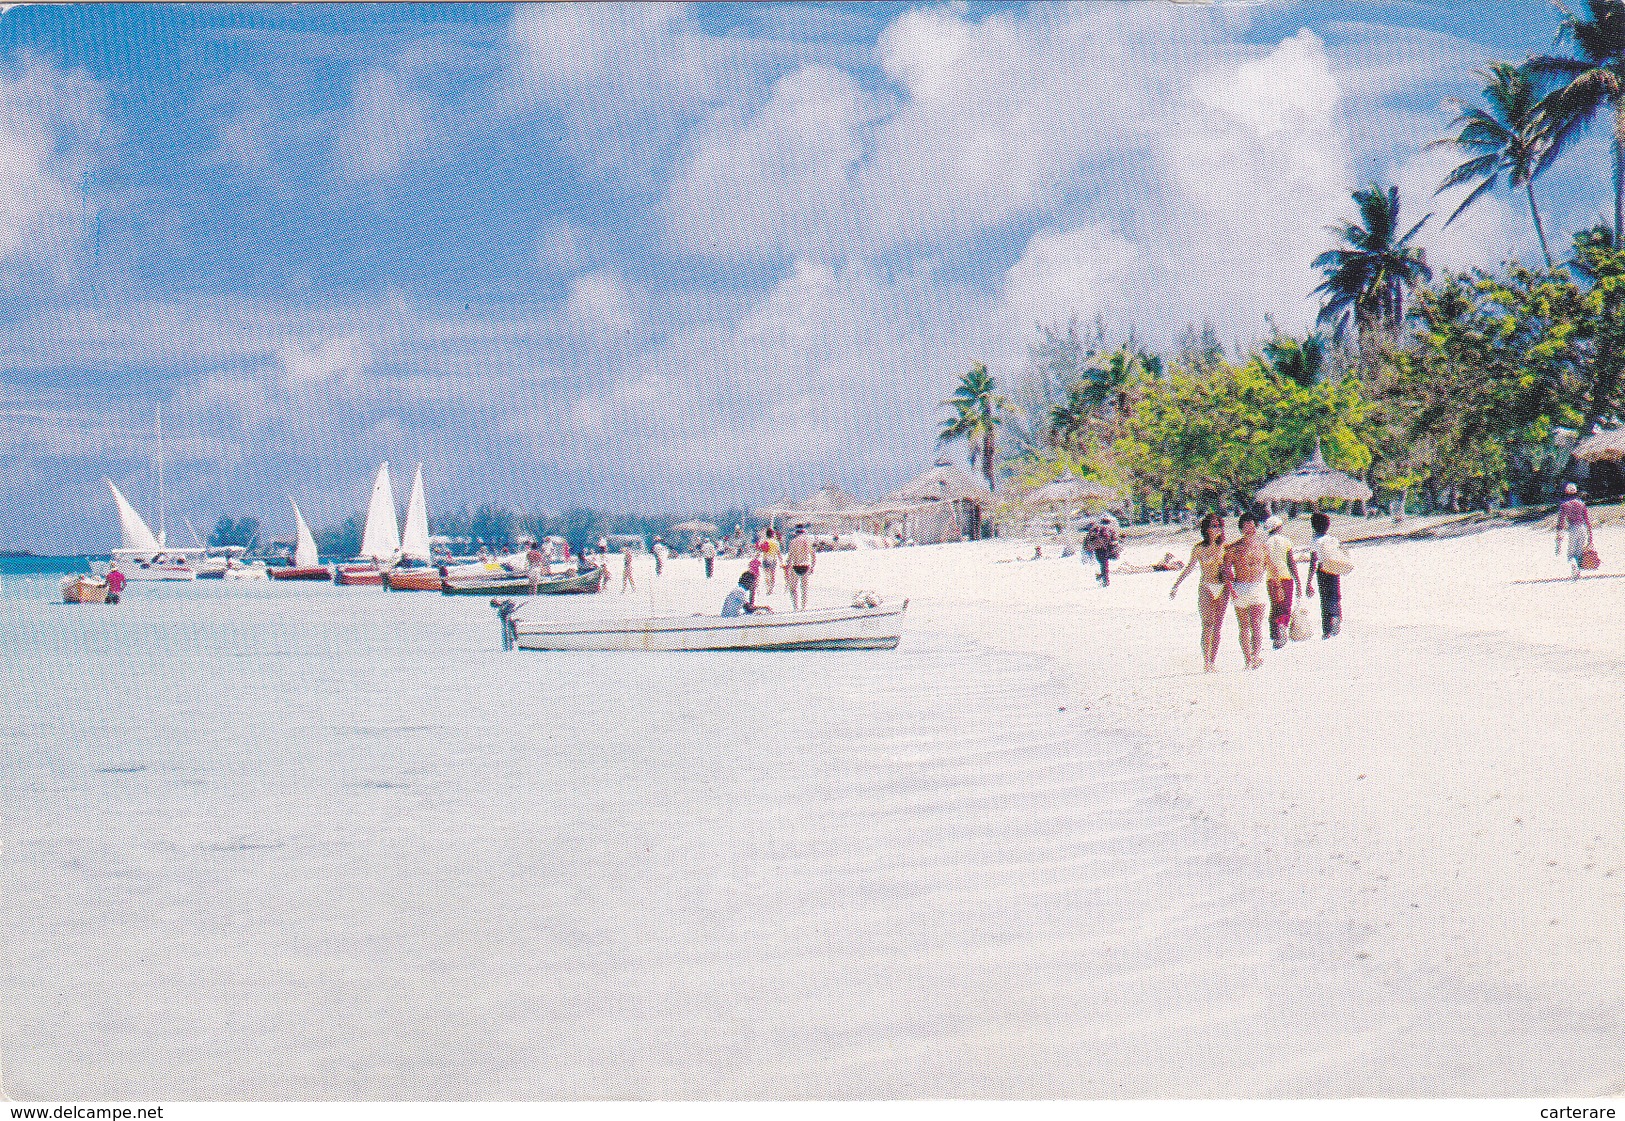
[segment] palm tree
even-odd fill
[[[1067,398],[1051,411],[1051,426],[1062,439],[1078,435],[1093,422],[1112,429],[1128,414],[1133,383],[1143,377],[1159,378],[1162,371],[1162,358],[1140,350],[1132,338],[1130,342],[1109,353],[1095,356],[1069,388]]]
[[[1005,399],[996,392],[996,384],[983,363],[977,362],[962,378],[952,397],[941,404],[954,410],[954,415],[943,422],[938,437],[939,444],[965,437],[971,446],[973,462],[978,454],[990,491],[994,488],[995,431],[1007,406]]]
[[[1485,82],[1483,93],[1489,108],[1476,107],[1454,98],[1445,101],[1458,112],[1450,127],[1456,134],[1433,142],[1428,148],[1455,147],[1474,154],[1448,174],[1435,195],[1472,180],[1479,182],[1443,224],[1447,227],[1486,192],[1494,189],[1504,171],[1510,188],[1524,187],[1533,222],[1548,270],[1553,265],[1533,191],[1533,182],[1557,154],[1545,131],[1546,123],[1540,111],[1536,80],[1528,68],[1498,61],[1476,74]]]
[[[1352,197],[1365,225],[1347,221],[1327,229],[1341,239],[1343,246],[1326,251],[1313,260],[1313,267],[1322,271],[1325,279],[1314,291],[1326,298],[1316,323],[1334,325],[1334,339],[1343,339],[1351,317],[1362,345],[1375,330],[1397,333],[1404,321],[1405,290],[1432,278],[1423,249],[1409,244],[1431,215],[1426,215],[1402,236],[1398,238],[1400,204],[1397,185],[1386,189],[1374,183],[1353,193]]]
[[[1562,83],[1541,101],[1539,110],[1546,123],[1553,155],[1565,149],[1587,130],[1594,119],[1606,112],[1612,113],[1612,153],[1614,192],[1614,233],[1616,245],[1625,222],[1625,0],[1587,0],[1588,20],[1559,7],[1564,17],[1556,41],[1570,40],[1576,48],[1578,57],[1536,56],[1525,64],[1535,76],[1558,78]]]
[[[1327,348],[1324,336],[1316,332],[1311,332],[1301,341],[1289,335],[1278,334],[1263,346],[1264,358],[1276,374],[1305,388],[1312,386],[1320,377],[1326,366]]]

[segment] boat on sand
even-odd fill
[[[446,594],[489,595],[530,595],[530,584],[528,572],[515,573],[500,565],[492,564],[489,571],[456,573],[449,573],[443,578],[441,590]],[[537,595],[591,594],[598,591],[601,583],[600,573],[598,567],[591,566],[584,570],[540,577],[537,586]]]
[[[896,606],[853,606],[780,613],[761,612],[729,618],[714,616],[664,617],[573,621],[528,616],[514,600],[492,600],[502,624],[504,649],[563,651],[708,651],[757,650],[764,651],[894,649],[900,641],[902,620],[909,601]]]
[[[84,575],[70,575],[63,578],[60,585],[63,603],[81,604],[90,603],[106,603],[108,599],[108,584],[106,580]]]

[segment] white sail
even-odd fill
[[[117,505],[121,535],[121,549],[157,552],[162,548],[160,541],[126,498],[110,480],[106,480]]]
[[[373,486],[358,556],[382,563],[392,560],[400,550],[400,539],[393,494],[386,460],[381,466]]]
[[[294,566],[302,568],[313,568],[319,565],[318,550],[312,534],[297,505],[290,497],[296,522],[296,542],[294,556]]]
[[[402,557],[427,562],[432,558],[423,482],[422,464],[418,464],[407,509],[404,531],[400,551]]]

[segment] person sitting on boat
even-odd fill
[[[551,575],[551,567],[545,554],[533,540],[530,544],[525,556],[530,594],[537,594],[540,581],[544,575]]]
[[[740,575],[738,584],[725,599],[721,614],[725,618],[762,612],[771,612],[771,608],[765,605],[757,605],[754,600],[757,583],[757,574],[748,570]]]

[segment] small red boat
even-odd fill
[[[442,591],[443,580],[438,569],[423,567],[393,569],[383,573],[383,582],[386,589],[394,591]]]
[[[296,545],[292,565],[267,568],[267,575],[276,580],[331,580],[334,576],[329,566],[319,564],[316,542],[295,501],[290,498],[296,522]]]
[[[270,578],[280,580],[314,580],[331,581],[333,577],[332,571],[325,565],[311,567],[295,566],[278,566],[268,567],[267,574]]]
[[[334,566],[332,581],[339,586],[382,586],[384,582],[384,572],[373,563]]]

